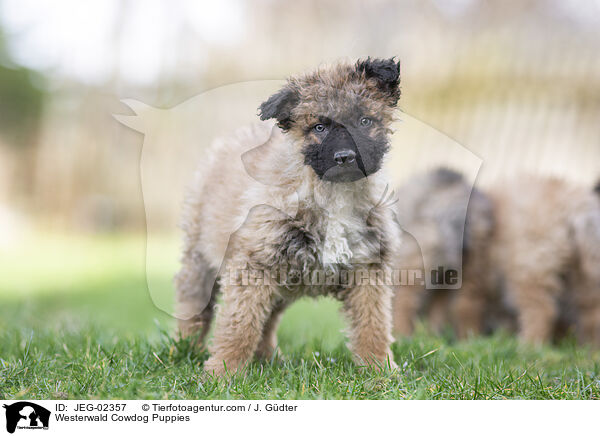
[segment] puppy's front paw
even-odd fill
[[[367,369],[384,370],[390,370],[392,371],[399,368],[394,360],[393,355],[390,350],[385,357],[381,356],[378,357],[371,355],[365,358],[366,357],[355,356],[356,363]]]
[[[237,370],[237,366],[231,365],[224,360],[218,359],[212,357],[205,361],[204,366],[204,371],[209,374],[217,377],[221,377],[227,374],[234,374]]]

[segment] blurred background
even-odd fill
[[[4,322],[34,323],[55,320],[79,322],[87,317],[125,331],[153,328],[153,321],[171,322],[149,302],[144,278],[146,225],[140,178],[140,158],[144,136],[114,120],[113,113],[133,114],[120,100],[132,98],[158,108],[171,108],[202,92],[233,83],[281,78],[326,62],[370,56],[397,56],[402,62],[401,110],[470,150],[484,162],[477,180],[483,185],[527,170],[555,174],[589,185],[600,176],[600,1],[552,0],[493,1],[488,0],[324,1],[226,0],[220,1],[80,0],[0,0],[0,305]],[[171,303],[171,273],[178,261],[169,253],[154,272],[164,285],[166,305]],[[175,253],[178,245],[173,219],[178,213],[168,213],[156,226],[163,227],[165,244]],[[155,201],[166,210],[176,211],[181,198],[168,190]],[[394,162],[391,170],[408,175],[417,167],[409,158]],[[156,152],[167,160],[173,149],[166,146]]]

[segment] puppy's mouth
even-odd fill
[[[366,177],[365,172],[360,169],[358,165],[356,163],[352,164],[346,164],[332,167],[327,170],[323,175],[322,179],[328,181],[338,183],[346,183],[353,182]]]

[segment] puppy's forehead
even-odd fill
[[[346,86],[335,87],[327,84],[318,83],[300,89],[300,101],[293,113],[296,120],[300,122],[310,123],[318,121],[320,117],[325,117],[340,123],[356,122],[362,116],[366,116],[381,119],[385,122],[391,117],[391,110],[384,100],[380,99],[366,84],[346,84]]]

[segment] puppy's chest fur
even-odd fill
[[[380,262],[380,242],[378,238],[379,232],[369,224],[368,213],[358,210],[350,204],[341,208],[300,210],[296,218],[285,224],[282,228],[281,243],[276,251],[279,265],[287,265],[289,275],[281,288],[284,293],[288,292],[294,295],[342,295],[345,289],[353,286],[348,280],[348,273],[360,265],[366,265]]]
[[[344,210],[327,213],[324,225],[324,238],[321,249],[321,261],[323,265],[336,264],[346,265],[372,263],[378,259],[372,258],[379,254],[373,244],[374,240],[369,236],[374,232],[367,223],[368,217],[366,214],[355,211],[350,208],[348,210]]]

